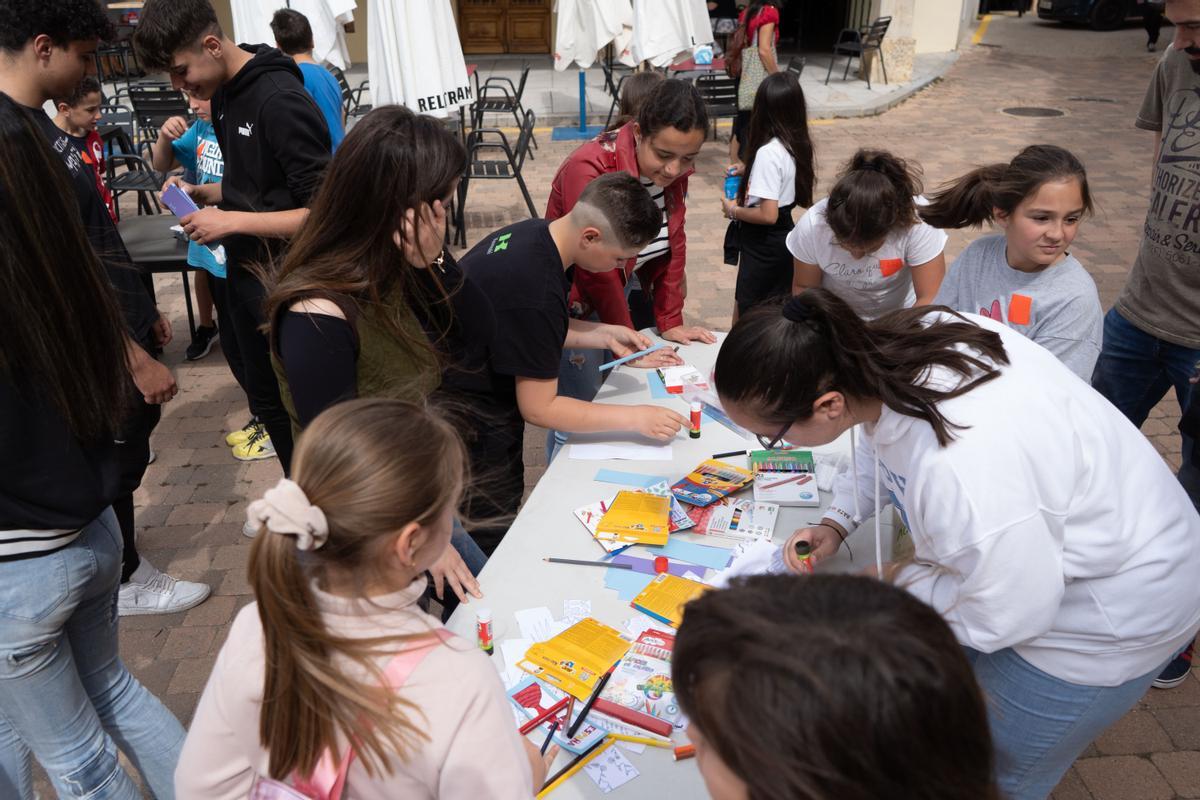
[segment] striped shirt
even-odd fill
[[[639,178],[640,182],[650,195],[658,209],[662,220],[662,224],[658,236],[653,240],[637,255],[635,267],[640,267],[647,262],[670,252],[670,246],[668,238],[668,224],[665,206],[664,188],[656,186],[653,181],[646,178]]]

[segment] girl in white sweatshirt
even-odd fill
[[[197,708],[175,775],[177,796],[191,800],[244,800],[248,797],[279,797],[273,780],[301,790],[304,796],[365,800],[500,799],[531,797],[545,777],[545,762],[533,745],[518,735],[506,696],[490,659],[473,644],[454,637],[416,605],[426,588],[425,572],[448,548],[455,511],[460,501],[466,453],[451,424],[410,403],[381,398],[350,400],[329,408],[312,422],[298,442],[290,480],[284,480],[247,508],[248,517],[258,528],[247,572],[257,600],[238,613]]]
[[[811,541],[818,559],[832,555],[848,533],[885,503],[894,505],[912,534],[916,557],[906,564],[877,564],[878,574],[907,588],[942,613],[967,651],[989,701],[1001,789],[1014,800],[1045,798],[1086,745],[1133,706],[1165,665],[1200,629],[1200,518],[1154,448],[1116,409],[1045,349],[990,318],[919,309],[901,310],[867,323],[829,291],[816,289],[744,316],[729,334],[717,359],[714,383],[732,419],[776,445],[781,440],[813,446],[828,443],[855,425],[863,424],[853,471],[841,477],[829,512],[819,525],[801,530],[792,538]]]

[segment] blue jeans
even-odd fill
[[[478,576],[487,561],[487,557],[462,525],[459,519],[455,517],[450,544],[458,553],[473,576]]]
[[[1009,648],[988,654],[964,647],[985,697],[996,760],[997,779],[1002,793],[1009,800],[1044,800],[1081,753],[1092,741],[1133,707],[1149,688],[1162,667],[1115,687],[1095,687],[1069,683],[1039,670]]]
[[[30,751],[45,769],[60,797],[73,798],[139,800],[143,796],[118,762],[118,748],[132,761],[157,799],[174,798],[173,775],[186,733],[174,716],[129,673],[119,657],[116,600],[121,568],[122,538],[114,515],[110,508],[93,521],[70,546],[43,556],[0,563],[0,798],[32,798]]]
[[[1200,351],[1167,342],[1143,331],[1128,321],[1113,308],[1107,313],[1104,320],[1102,349],[1092,377],[1092,386],[1112,403],[1139,429],[1153,408],[1165,395],[1170,388],[1174,388],[1181,411],[1186,411],[1193,397],[1194,385],[1189,382],[1195,374]],[[1194,464],[1192,459],[1193,439],[1182,435],[1182,464],[1177,476],[1196,508],[1200,510],[1200,465]]]
[[[609,350],[584,349],[567,349],[563,351],[558,382],[558,395],[589,402],[595,398],[603,383],[603,377],[599,370],[599,366],[611,359],[612,355]],[[553,460],[566,441],[568,433],[551,429],[547,431],[546,450],[548,465]]]

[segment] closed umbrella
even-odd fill
[[[554,54],[554,68],[562,72],[574,63],[579,69],[579,121],[577,127],[557,127],[552,132],[553,140],[587,139],[599,132],[599,126],[587,127],[586,122],[586,88],[585,69],[595,62],[598,51],[621,35],[631,14],[630,0],[557,0],[556,50]]]
[[[373,105],[403,104],[415,112],[442,117],[473,100],[460,42],[450,3],[445,0],[370,0],[368,20],[368,69]]]
[[[232,0],[231,5],[235,40],[240,43],[254,44],[265,43],[274,46],[274,37],[270,28],[270,22],[275,10],[281,7],[281,0]]]
[[[349,67],[350,61],[342,25],[352,21],[357,5],[356,0],[232,0],[231,9],[234,26],[234,37],[237,42],[251,44],[264,43],[274,46],[274,36],[270,28],[270,23],[275,11],[281,8],[290,8],[304,14],[312,27],[314,42],[313,57],[319,62],[326,62],[344,70]]]
[[[630,47],[635,61],[647,61],[656,67],[667,67],[682,53],[691,54],[695,46],[712,43],[714,39],[708,18],[705,0],[634,0],[633,5],[634,16],[633,37]]]

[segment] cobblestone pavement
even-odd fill
[[[1135,253],[1148,199],[1153,137],[1131,126],[1157,56],[1146,53],[1140,28],[1104,34],[1043,24],[1029,16],[993,18],[980,47],[968,47],[945,78],[895,109],[875,118],[827,121],[813,126],[822,190],[827,190],[839,165],[859,146],[885,147],[923,164],[928,186],[948,180],[975,164],[1008,159],[1024,144],[1047,141],[1072,148],[1087,164],[1100,213],[1085,223],[1073,252],[1095,277],[1106,308],[1115,300]],[[240,534],[246,504],[280,477],[276,461],[242,464],[231,459],[221,436],[246,421],[246,408],[218,350],[198,363],[183,362],[187,328],[177,279],[160,279],[159,294],[180,336],[168,349],[166,360],[177,370],[182,393],[168,408],[152,442],[158,455],[137,495],[141,548],[155,565],[175,575],[212,584],[213,597],[183,615],[123,618],[120,651],[135,674],[187,723],[236,610],[251,599],[244,571],[250,542]],[[1194,676],[1174,691],[1151,691],[1140,705],[1089,749],[1055,792],[1057,800],[1141,800],[1200,797],[1200,683]],[[723,141],[707,143],[690,186],[688,229],[688,321],[728,329],[735,272],[720,262],[724,225],[718,202],[727,145]],[[524,206],[510,184],[472,183],[467,216],[472,244],[491,229],[525,217]],[[526,179],[538,206],[543,209],[554,169],[574,146],[542,136],[535,160],[526,164]],[[1143,428],[1167,461],[1179,465],[1178,406],[1168,397]],[[527,482],[532,486],[544,469],[541,431],[530,431],[526,446]],[[1000,112],[1010,106],[1046,106],[1066,111],[1058,118],[1017,118]],[[947,256],[955,256],[977,232],[951,232]]]

